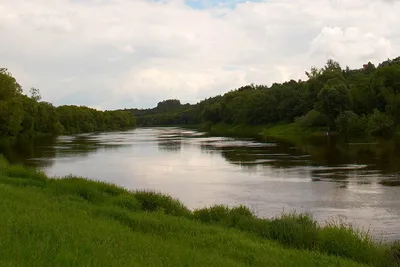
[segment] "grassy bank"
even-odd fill
[[[315,138],[322,138],[326,137],[327,133],[326,127],[318,127],[308,128],[302,127],[297,123],[285,123],[266,125],[258,125],[254,126],[250,125],[234,125],[219,123],[221,124],[209,125],[199,125],[191,127],[210,133],[212,135],[245,138],[255,138],[263,140],[271,139],[289,142],[295,144],[300,144],[305,141]],[[338,132],[330,132],[330,136],[338,137],[345,142],[386,142],[389,140],[400,140],[400,129],[396,129],[393,135],[387,138],[366,135],[352,136],[340,136]]]
[[[265,140],[270,139],[285,141],[290,142],[295,144],[301,142],[302,140],[309,139],[315,137],[322,137],[326,135],[326,133],[323,129],[319,128],[307,129],[301,127],[296,123],[292,123],[288,124],[262,125],[253,126],[247,125],[240,125],[218,124],[210,126],[203,126],[199,129],[209,132],[211,135],[224,136],[247,138],[245,137]]]
[[[57,180],[48,178],[42,173],[19,166],[13,166],[0,159],[0,266],[369,266],[396,266],[397,251],[389,246],[372,242],[369,237],[343,225],[331,225],[322,228],[308,216],[291,214],[272,219],[258,219],[245,207],[230,208],[218,206],[191,211],[178,201],[168,196],[152,192],[130,192],[113,185],[71,177]]]

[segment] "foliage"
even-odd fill
[[[394,123],[391,117],[386,114],[379,111],[379,110],[375,109],[373,113],[368,117],[368,123],[367,130],[370,135],[381,136],[389,136],[393,134],[394,127]]]
[[[326,116],[320,112],[314,109],[313,109],[306,114],[306,115],[299,118],[298,118],[297,122],[300,123],[300,126],[307,128],[327,126],[328,120]]]
[[[271,227],[271,238],[278,241],[283,244],[293,247],[301,249],[313,249],[316,244],[318,235],[318,228],[317,224],[310,216],[306,215],[288,214],[283,214],[282,217],[271,220],[270,229]]]
[[[355,135],[370,134],[376,136],[387,135],[391,128],[400,126],[400,64],[398,58],[383,62],[376,67],[370,62],[366,63],[359,69],[342,68],[338,62],[329,59],[323,68],[312,67],[310,71],[306,71],[307,81],[296,81],[292,80],[280,84],[276,82],[270,86],[262,85],[247,85],[218,96],[207,98],[194,105],[178,105],[177,100],[169,100],[159,103],[156,108],[143,110],[134,109],[130,110],[138,119],[138,125],[220,124],[239,125],[266,125],[286,123],[297,121],[305,128],[315,128],[327,126],[332,130],[341,125],[340,133],[349,137]],[[376,123],[380,119],[384,119],[385,123],[394,122],[394,124],[380,130]],[[375,109],[391,118],[377,117],[374,113]],[[161,110],[160,107],[168,103],[170,104],[168,109]],[[371,121],[367,129],[366,117]],[[363,126],[366,130],[360,130]]]
[[[54,107],[51,103],[43,102],[39,102],[41,98],[39,90],[35,88],[30,89],[31,98],[22,94],[22,88],[6,69],[0,69],[0,139],[7,138],[15,138],[21,136],[32,136],[40,134],[56,135],[59,134],[71,134],[87,132],[111,130],[124,129],[134,127],[136,122],[134,117],[130,112],[122,111],[100,111],[82,106],[66,106]]]
[[[365,134],[367,123],[367,119],[364,117],[360,117],[352,111],[344,111],[337,117],[335,121],[336,125],[337,128],[340,133],[345,136],[354,136],[361,135]]]
[[[351,105],[350,95],[347,88],[345,84],[338,84],[340,85],[326,86],[318,93],[318,100],[316,103],[316,109],[318,110],[327,116],[329,126],[333,126],[333,123],[335,119],[341,112],[345,110],[349,110]]]
[[[168,215],[179,216],[188,216],[190,213],[188,209],[179,201],[169,196],[154,192],[146,191],[137,191],[132,195],[139,201],[142,210],[152,212],[157,211],[161,211]]]
[[[320,251],[327,251],[331,254],[336,255],[341,255],[359,262],[369,263],[370,265],[379,266],[391,266],[394,259],[391,254],[391,249],[382,245],[377,245],[366,232],[361,231],[352,226],[339,221],[334,221],[319,230],[319,240],[317,244]]]

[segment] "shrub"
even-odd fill
[[[351,111],[344,111],[336,118],[335,122],[336,126],[340,133],[345,135],[348,136],[354,136],[361,135],[365,134],[365,130],[367,122],[365,118],[363,117],[360,118],[358,115]]]
[[[221,205],[218,205],[207,208],[198,209],[193,212],[194,217],[202,222],[211,223],[220,223],[224,221],[225,222],[228,220],[229,216],[229,209],[227,206]]]
[[[251,219],[255,218],[253,213],[245,206],[241,206],[235,207],[230,209],[229,207],[222,205],[216,205],[208,208],[198,209],[193,212],[193,216],[197,219],[203,222],[210,223],[219,223],[228,226],[234,226],[240,220],[244,218]]]
[[[205,223],[215,224],[220,225],[226,227],[234,228],[266,238],[271,238],[270,232],[269,221],[265,219],[261,219],[256,217],[247,207],[241,206],[235,207],[231,209],[226,206],[222,205],[218,205],[210,207],[199,209],[193,211],[193,216],[195,219]]]
[[[255,218],[255,216],[251,210],[245,206],[241,205],[240,206],[234,207],[230,210],[230,215],[234,217],[237,216],[241,217],[242,216],[251,218]]]
[[[375,109],[374,111],[368,118],[367,132],[371,135],[374,136],[381,136],[383,137],[392,135],[394,130],[394,122],[392,118],[384,113],[381,112]]]
[[[309,215],[305,214],[298,214],[293,213],[289,214],[285,214],[278,218],[271,220],[270,225],[270,234],[272,239],[276,240],[281,243],[288,246],[301,249],[312,249],[314,248],[318,238],[318,227],[317,222],[312,219]]]
[[[144,211],[154,212],[155,211],[162,211],[169,215],[189,217],[191,213],[180,201],[171,197],[167,195],[163,195],[163,194],[150,191],[137,191],[132,195],[138,200],[141,205],[141,209]]]
[[[320,112],[313,109],[314,110],[309,111],[306,115],[297,120],[300,124],[300,126],[305,128],[312,127],[318,127],[327,126],[328,122],[327,117],[323,114]]]
[[[390,266],[392,260],[386,248],[382,245],[373,241],[367,233],[356,229],[349,225],[342,223],[333,222],[324,227],[319,231],[318,244],[318,249],[322,252],[351,259],[360,262],[376,266]]]

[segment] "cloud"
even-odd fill
[[[265,1],[207,0],[201,1],[165,0],[2,0],[0,4],[0,35],[4,37],[0,43],[0,55],[1,61],[20,81],[27,90],[32,86],[40,89],[44,100],[59,104],[79,104],[106,108],[153,107],[158,101],[168,98],[177,98],[185,102],[194,102],[251,83],[269,84],[286,80],[304,78],[304,71],[313,65],[322,66],[328,58],[339,60],[343,66],[359,67],[368,60],[377,63],[386,59],[396,57],[400,47],[400,27],[397,16],[400,12],[400,1],[371,0],[367,1],[321,0],[271,0]]]

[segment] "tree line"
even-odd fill
[[[339,63],[329,59],[323,68],[312,67],[310,71],[306,71],[307,80],[292,80],[282,83],[275,83],[270,86],[250,84],[217,96],[205,99],[194,105],[180,105],[179,100],[171,100],[159,102],[164,108],[166,103],[175,103],[161,110],[159,106],[153,109],[142,110],[132,109],[131,112],[137,116],[138,125],[147,125],[195,124],[206,123],[213,124],[222,123],[231,124],[262,125],[297,122],[303,128],[317,128],[339,132],[347,136],[365,135],[380,136],[390,136],[400,124],[400,56],[392,60],[388,59],[377,66],[369,62],[358,69],[342,68]]]
[[[131,128],[136,125],[136,121],[131,112],[117,111],[101,111],[91,108],[83,106],[67,105],[56,107],[50,103],[41,101],[39,90],[34,88],[30,89],[30,96],[24,95],[21,87],[13,76],[4,68],[0,68],[0,139],[14,138],[22,136],[30,137],[43,134],[48,135],[71,134]]]

